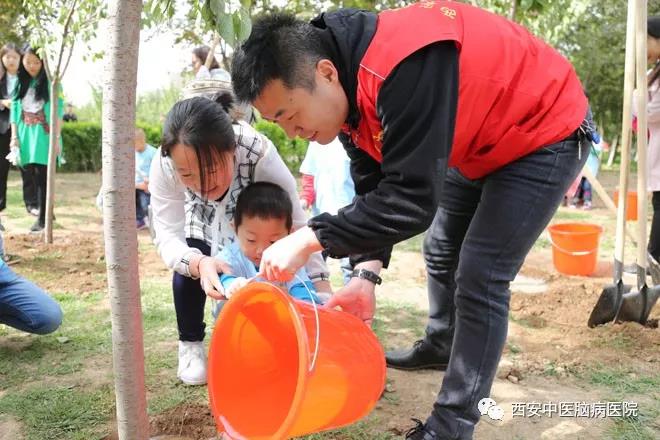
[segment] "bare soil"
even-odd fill
[[[597,402],[611,399],[610,390],[590,384],[583,379],[593,368],[626,369],[639,376],[656,375],[660,364],[660,331],[657,324],[660,317],[660,307],[656,307],[647,326],[637,324],[607,325],[590,330],[586,325],[587,318],[603,287],[610,283],[611,264],[602,260],[595,275],[591,277],[570,277],[557,274],[552,265],[549,248],[530,253],[520,273],[540,283],[546,291],[536,294],[522,293],[513,284],[508,340],[491,396],[505,411],[504,420],[495,422],[483,416],[474,437],[478,439],[601,439],[614,421],[601,419],[573,418],[512,418],[512,404],[516,402]],[[29,277],[31,272],[52,272],[52,278],[41,276],[43,287],[52,292],[65,290],[83,295],[106,290],[103,240],[100,225],[92,225],[87,230],[70,233],[58,230],[56,244],[48,246],[42,245],[38,237],[17,233],[7,233],[5,239],[8,253],[20,255],[21,259],[13,268]],[[377,430],[399,436],[412,426],[411,417],[423,419],[428,415],[442,381],[442,372],[406,372],[388,370],[388,390],[371,416],[381,421]],[[405,304],[423,310],[427,310],[424,264],[420,253],[399,251],[395,255],[378,294],[380,299]],[[212,417],[207,406],[183,405],[151,417],[152,436],[165,435],[193,439],[211,439],[216,435]],[[151,245],[146,231],[140,233],[141,249],[141,273],[145,276],[170,276]],[[408,345],[414,341],[413,331],[393,329],[386,348]],[[20,439],[20,426],[11,419],[3,416],[0,420],[0,438]],[[627,399],[639,401],[640,406],[657,404],[660,396],[657,391],[643,395],[626,395]],[[58,259],[40,259],[44,253],[57,254]],[[660,421],[654,420],[655,427],[660,433]],[[423,328],[425,319],[419,319],[419,329]]]

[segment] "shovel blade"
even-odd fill
[[[645,285],[638,291],[632,291],[624,294],[620,310],[616,318],[617,322],[636,322],[645,325],[652,309],[660,296],[660,287],[657,286],[651,287]]]
[[[619,281],[618,283],[608,286],[603,289],[599,298],[591,313],[588,321],[588,325],[590,328],[610,322],[614,320],[619,310],[624,293],[630,290],[631,286],[624,286],[623,282]]]

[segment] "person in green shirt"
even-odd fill
[[[31,232],[39,232],[43,230],[45,224],[47,172],[49,145],[49,132],[54,129],[58,140],[56,147],[58,156],[62,148],[60,132],[64,110],[61,90],[58,90],[58,116],[55,128],[49,126],[51,108],[50,103],[50,85],[41,59],[34,48],[27,46],[23,50],[23,58],[18,74],[18,87],[12,103],[11,116],[12,137],[10,147],[16,147],[20,149],[19,164],[25,171],[24,177],[32,181],[36,189],[39,212],[37,220],[31,228]]]

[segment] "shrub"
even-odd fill
[[[71,122],[62,124],[62,140],[64,147],[64,157],[66,162],[59,170],[66,172],[96,172],[102,169],[102,160],[101,149],[102,133],[100,124],[91,122]],[[161,133],[162,127],[143,123],[136,124],[144,130],[148,143],[155,146],[160,144]]]
[[[277,124],[261,119],[254,125],[256,130],[262,133],[272,141],[287,166],[294,176],[298,175],[301,162],[304,158],[308,143],[308,141],[299,138],[289,139],[283,129]]]
[[[73,122],[62,124],[62,135],[64,147],[64,155],[66,162],[59,170],[66,172],[97,172],[102,168],[101,147],[102,132],[100,123],[91,122]],[[299,172],[299,168],[304,157],[308,142],[298,138],[292,140],[287,137],[283,129],[276,124],[265,120],[259,120],[255,125],[256,129],[272,141],[290,171],[296,176]],[[157,147],[160,142],[163,127],[140,122],[136,125],[144,130],[148,143]]]
[[[59,170],[69,172],[95,172],[101,169],[101,125],[97,123],[81,122],[63,123],[61,133],[66,163]]]

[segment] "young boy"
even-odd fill
[[[137,229],[143,229],[147,226],[145,220],[148,216],[148,207],[150,203],[150,193],[148,187],[149,182],[148,179],[151,163],[157,150],[156,148],[146,143],[146,136],[144,132],[141,128],[136,128],[134,141],[135,151],[135,177],[136,199],[136,225]]]
[[[236,292],[247,284],[248,280],[257,275],[263,251],[276,241],[290,234],[292,226],[292,205],[288,194],[279,185],[269,182],[256,182],[245,188],[240,194],[237,200],[233,221],[236,235],[235,241],[220,252],[217,257],[231,265],[232,273],[224,273],[220,275],[220,280],[225,290],[225,295],[229,298]],[[311,301],[311,294],[317,304],[321,302],[317,296],[313,285],[304,268],[301,268],[290,282],[276,284],[286,289],[290,295],[297,299]]]

